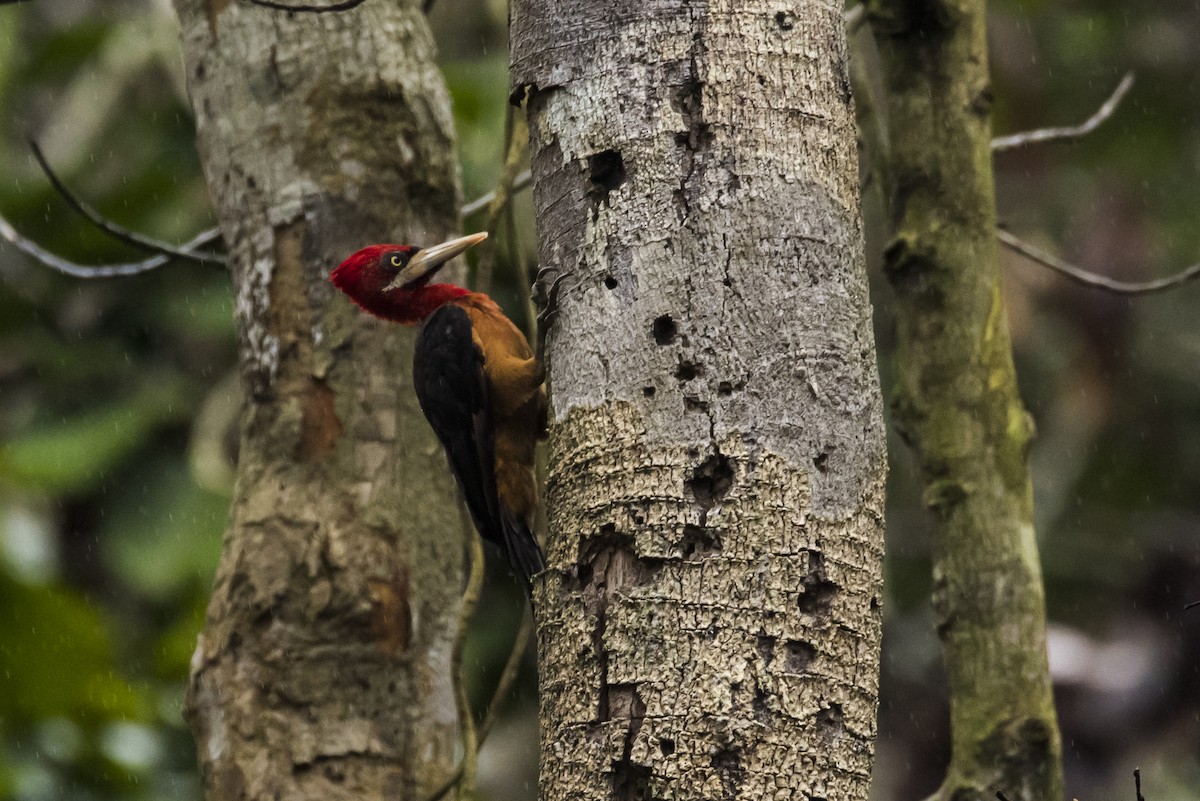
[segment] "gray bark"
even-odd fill
[[[864,270],[854,126],[840,4],[641,2],[517,0],[512,24],[514,100],[527,102],[542,264],[569,274],[550,348],[553,417],[548,498],[550,567],[539,588],[539,656],[543,726],[542,793],[545,799],[866,799],[869,785],[876,710],[883,524],[884,438]]]
[[[367,3],[350,13],[293,15],[226,0],[177,0],[201,156],[231,255],[246,396],[237,484],[207,623],[194,658],[187,713],[196,736],[208,799],[416,799],[451,769],[457,721],[449,665],[461,583],[461,519],[442,455],[418,411],[410,388],[411,332],[366,318],[330,289],[327,272],[351,251],[372,241],[438,242],[456,229],[458,194],[448,99],[433,63],[432,42],[417,3]]]

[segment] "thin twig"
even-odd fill
[[[294,5],[267,0],[245,0],[251,4],[279,11],[310,13],[320,13],[339,12],[353,9],[362,4],[366,0],[344,0],[336,3],[325,5],[300,4]]]
[[[224,264],[226,259],[221,255],[208,252],[199,252],[177,247],[171,244],[147,237],[118,225],[109,220],[72,192],[52,169],[35,139],[29,138],[27,141],[35,159],[52,186],[72,208],[106,233],[123,242],[150,252],[203,263]]]
[[[86,279],[130,276],[153,270],[180,258],[200,260],[198,250],[215,243],[221,239],[221,230],[214,228],[202,232],[174,249],[178,254],[165,255],[171,246],[129,231],[130,236],[141,236],[146,243],[155,242],[159,255],[140,261],[87,265],[74,262],[52,253],[19,233],[4,217],[0,216],[0,236],[36,261],[53,270],[78,278]],[[463,206],[460,214],[465,218],[471,216],[486,208],[496,198],[496,191],[491,191]],[[81,207],[90,209],[90,214],[78,209],[107,232],[120,227],[78,200]],[[530,171],[526,170],[513,178],[510,193],[514,194],[527,188],[532,180]],[[226,262],[217,254],[208,254],[204,261]],[[69,202],[74,197],[63,191],[63,195]],[[21,2],[25,0],[0,0],[0,4],[7,2]]]
[[[489,703],[485,717],[478,729],[477,748],[481,748],[499,717],[499,709],[510,691],[518,675],[523,656],[533,629],[533,617],[526,613],[516,635],[510,653]],[[459,781],[463,775],[464,765],[461,761],[453,773],[425,801],[440,801]]]
[[[519,672],[526,648],[533,631],[533,619],[531,610],[527,607],[520,626],[514,639],[514,643],[488,706],[484,721],[479,728],[479,746],[483,744],[499,717],[499,709],[510,692]]]
[[[466,218],[472,216],[487,208],[496,197],[496,192],[493,190],[466,204],[461,208],[461,217]],[[523,190],[530,185],[532,178],[530,170],[525,170],[517,175],[512,181],[511,190],[513,194]]]
[[[462,598],[458,633],[452,649],[451,666],[464,757],[459,770],[461,781],[459,797],[464,799],[474,785],[476,772],[478,744],[476,730],[464,676],[462,663],[469,626],[479,599],[484,579],[484,557],[481,539],[469,525],[464,517],[464,526],[469,560],[468,579]]]
[[[1141,783],[1140,770],[1135,768],[1134,773],[1135,785],[1136,801],[1146,801],[1141,790]]]
[[[996,138],[991,141],[992,152],[1001,152],[1036,143],[1080,138],[1091,133],[1112,115],[1134,83],[1134,74],[1130,71],[1123,78],[1111,95],[1093,116],[1080,125],[1074,126],[1045,128]]]
[[[1186,604],[1183,608],[1184,612],[1193,608],[1200,607],[1200,601],[1196,601]]]
[[[0,216],[0,236],[29,256],[45,266],[65,274],[79,278],[101,278],[129,276],[153,270],[177,258],[161,254],[141,261],[98,265],[83,265],[60,257],[46,250],[31,240],[19,234],[6,219]],[[220,238],[220,230],[215,228],[201,233],[181,246],[182,250],[192,250],[211,244]]]
[[[513,107],[510,103],[506,108],[502,151],[504,160],[500,176],[492,193],[492,199],[487,208],[484,227],[489,234],[494,237],[501,214],[508,205],[512,192],[511,187],[520,163],[514,163],[514,112]],[[486,294],[490,292],[497,252],[495,248],[483,250],[477,262],[471,285],[476,291]]]
[[[997,229],[997,235],[1001,243],[1010,249],[1079,283],[1116,294],[1127,295],[1146,295],[1165,291],[1181,285],[1200,276],[1200,263],[1194,264],[1169,277],[1138,283],[1120,281],[1086,271],[1028,243],[1002,229]]]

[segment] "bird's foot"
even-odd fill
[[[537,272],[531,292],[531,298],[538,310],[536,319],[537,325],[535,351],[536,358],[544,377],[545,365],[545,352],[547,335],[559,310],[558,301],[561,285],[567,276],[554,267],[546,267]]]

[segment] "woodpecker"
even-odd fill
[[[535,444],[546,435],[547,400],[543,387],[544,332],[551,317],[561,277],[549,286],[539,319],[536,355],[525,337],[489,296],[447,283],[430,283],[439,269],[456,256],[484,240],[488,234],[479,232],[429,247],[387,244],[366,246],[348,257],[329,275],[333,284],[363,310],[379,318],[406,325],[421,325],[414,350],[413,383],[420,406],[444,448],[474,524],[481,536],[501,547],[532,603],[532,578],[545,568],[544,555],[531,530],[538,499],[535,475]]]

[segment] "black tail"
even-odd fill
[[[509,563],[521,581],[531,605],[533,604],[532,579],[546,568],[544,554],[527,524],[513,515],[507,509],[502,509],[500,514],[503,539],[501,544]]]

